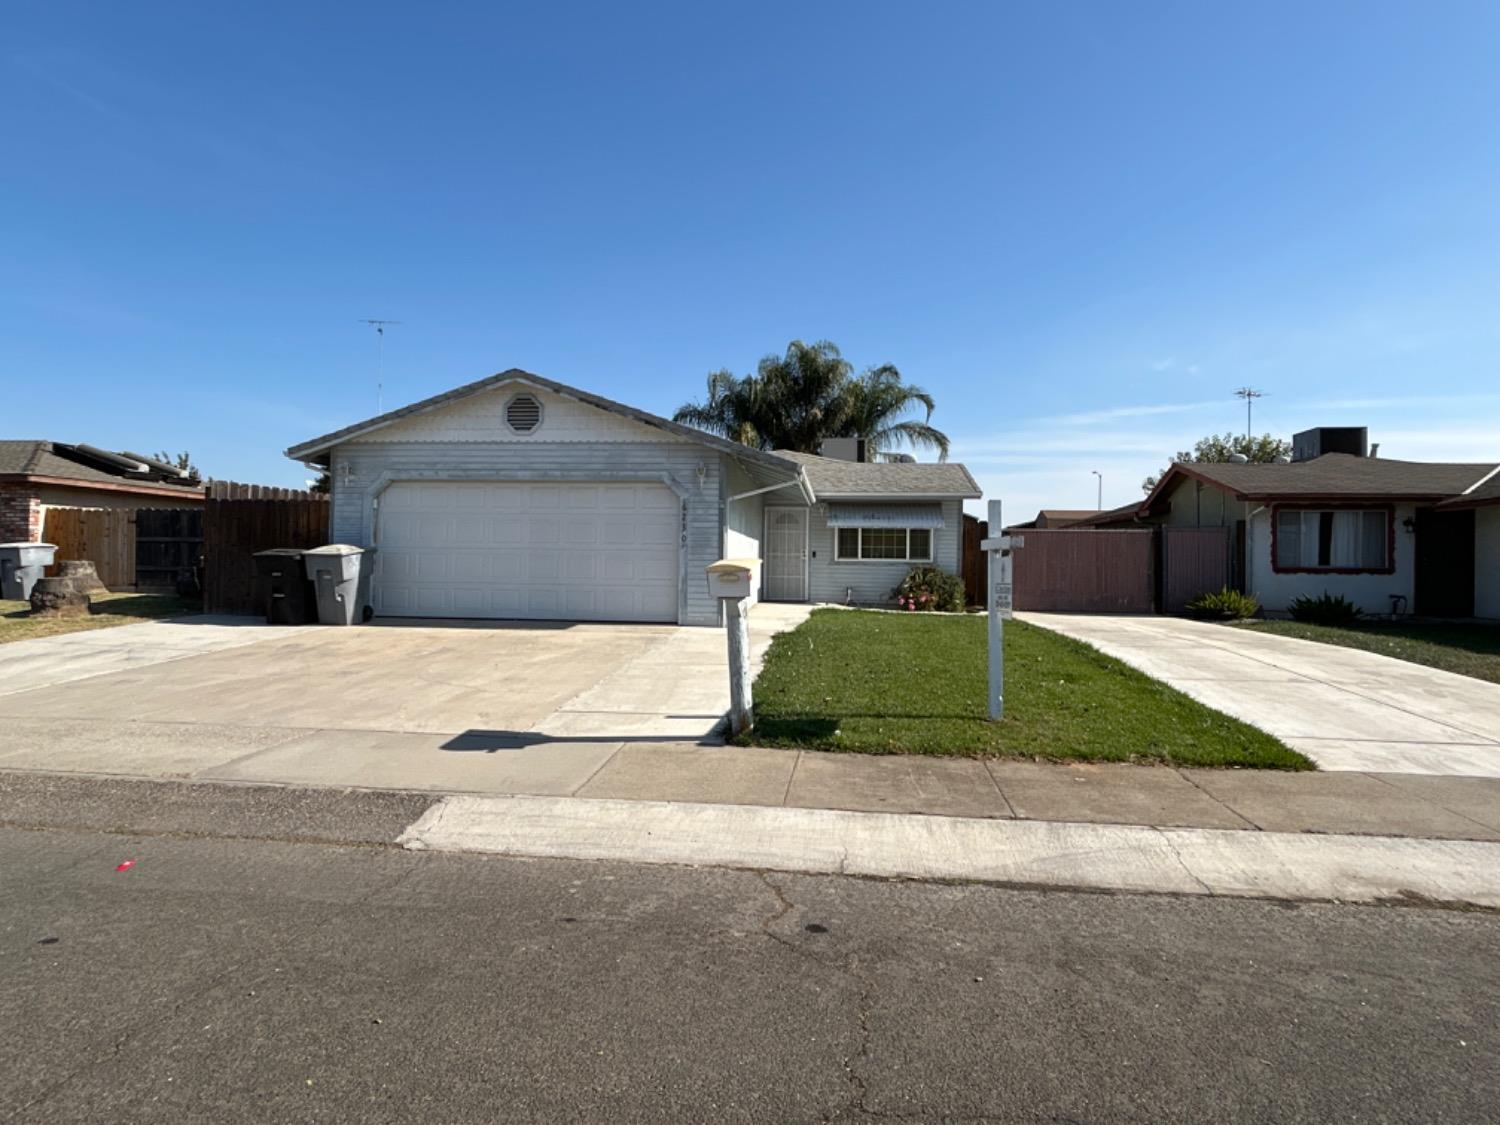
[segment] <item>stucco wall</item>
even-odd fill
[[[1172,526],[1212,527],[1229,526],[1243,517],[1244,505],[1219,489],[1195,480],[1183,478],[1169,495],[1170,508],[1162,522]]]
[[[905,561],[836,560],[834,529],[827,523],[827,505],[819,504],[813,507],[809,519],[809,563],[810,597],[812,601],[843,603],[851,592],[855,604],[889,604],[893,602],[892,591],[916,563]],[[949,573],[959,573],[959,556],[962,531],[962,503],[959,499],[941,502],[945,527],[933,531],[933,563]]]
[[[666,473],[685,491],[682,564],[679,598],[680,623],[718,625],[719,603],[708,595],[704,568],[720,556],[722,541],[720,521],[720,455],[695,444],[684,442],[625,442],[588,445],[554,442],[481,442],[477,441],[347,443],[333,450],[331,534],[334,541],[374,547],[375,506],[371,494],[386,479],[512,480],[590,480],[659,479]]]
[[[402,419],[360,439],[365,445],[411,442],[470,442],[533,445],[584,442],[685,442],[658,429],[545,390],[519,382],[509,382],[430,411]],[[505,421],[504,411],[511,398],[520,393],[530,394],[542,407],[541,422],[532,433],[516,434]]]
[[[1407,612],[1414,611],[1415,536],[1405,530],[1401,523],[1415,514],[1415,505],[1398,503],[1395,507],[1395,571],[1389,574],[1276,573],[1272,565],[1271,507],[1264,508],[1254,514],[1248,526],[1247,554],[1250,561],[1250,591],[1268,613],[1283,614],[1292,601],[1303,595],[1316,597],[1325,592],[1346,598],[1368,613],[1389,614],[1392,606],[1390,594],[1405,595]]]
[[[1476,548],[1475,571],[1475,612],[1478,617],[1500,619],[1500,506],[1479,507],[1475,513],[1475,538]]]

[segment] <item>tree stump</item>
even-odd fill
[[[58,564],[58,577],[72,579],[77,589],[84,593],[105,592],[106,588],[98,576],[95,564],[88,560],[61,560]]]
[[[91,612],[91,600],[88,593],[78,587],[74,578],[58,576],[38,579],[30,594],[31,616],[42,618],[56,618],[86,616]]]

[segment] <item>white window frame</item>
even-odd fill
[[[835,562],[884,563],[933,563],[935,554],[935,537],[933,528],[887,527],[855,527],[839,526],[834,528]],[[906,543],[904,554],[899,557],[864,557],[863,552],[864,531],[901,532],[905,534]],[[911,554],[911,534],[913,530],[926,532],[928,536],[928,551],[925,556],[916,557]],[[840,544],[840,533],[844,531],[854,531],[858,533],[857,554],[853,556],[842,554]]]
[[[1390,574],[1395,573],[1394,542],[1395,511],[1392,507],[1377,505],[1349,505],[1327,506],[1288,504],[1273,508],[1273,538],[1272,561],[1273,572],[1280,574],[1331,574],[1335,575]],[[1323,515],[1356,514],[1362,522],[1370,515],[1382,516],[1381,539],[1383,561],[1378,565],[1354,565],[1291,563],[1284,563],[1280,556],[1285,537],[1281,522],[1285,516],[1296,515],[1298,524],[1298,551],[1305,556],[1308,537],[1310,533],[1314,547],[1318,544],[1321,534],[1318,528]]]

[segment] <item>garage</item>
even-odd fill
[[[678,621],[680,502],[670,489],[659,483],[436,481],[394,481],[377,501],[374,601],[378,616],[661,622]]]

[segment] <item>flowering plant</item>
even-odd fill
[[[965,607],[963,580],[934,566],[920,566],[912,569],[893,592],[897,606],[905,610],[918,612],[927,611],[962,612]]]

